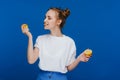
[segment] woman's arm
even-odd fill
[[[28,27],[24,27],[26,26],[24,25],[21,26],[22,31],[26,36],[27,34],[28,39],[28,43],[27,54],[28,63],[31,64],[36,63],[34,62],[38,59],[39,53],[39,49],[35,47],[33,50],[33,44],[32,35],[29,31]]]
[[[86,62],[90,59],[87,57],[86,57],[84,53],[81,53],[76,59],[73,63],[68,66],[67,67],[68,71],[70,71],[74,69],[80,62]]]
[[[28,63],[31,64],[35,63],[35,62],[38,58],[39,54],[39,50],[36,46],[33,50],[33,44],[32,35],[29,33],[27,34],[31,36],[28,36],[28,46],[27,55]]]

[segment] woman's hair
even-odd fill
[[[64,28],[63,27],[67,18],[70,14],[70,10],[68,8],[64,9],[58,8],[51,8],[48,10],[53,10],[57,12],[58,14],[58,18],[62,20],[61,25],[60,23],[60,28]]]

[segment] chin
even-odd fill
[[[45,27],[44,28],[45,30],[49,30],[49,28]]]

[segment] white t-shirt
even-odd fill
[[[35,48],[36,46],[39,50],[39,60],[40,58],[39,65],[38,63],[40,69],[46,71],[53,71],[57,72],[66,73],[68,71],[66,66],[70,65],[71,63],[75,61],[76,53],[76,47],[74,41],[74,40],[67,36],[63,35],[62,37],[58,37],[50,35],[51,34],[45,34],[47,35],[42,35],[37,37],[36,42],[34,46]]]

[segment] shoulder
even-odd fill
[[[67,41],[68,44],[69,42],[70,47],[73,47],[71,48],[76,49],[76,45],[74,39],[68,36],[65,36]]]
[[[67,43],[69,43],[70,46],[74,46],[75,48],[76,45],[74,39],[70,37],[65,35],[65,36]]]
[[[73,40],[74,39],[68,36],[64,35],[67,41],[72,42],[70,43],[75,43],[75,41]]]
[[[37,40],[42,40],[47,38],[48,36],[48,34],[43,34],[45,35],[39,35],[37,38]]]

